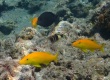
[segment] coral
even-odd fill
[[[32,41],[28,40],[23,40],[19,38],[18,40],[19,41],[15,43],[16,47],[20,54],[21,52],[22,56],[27,55],[29,52],[30,54],[30,50],[31,52],[34,44],[33,45]]]
[[[94,28],[90,31],[99,32],[101,36],[105,39],[106,39],[110,38],[109,36],[110,30],[110,2],[109,2],[104,5],[102,7],[96,14],[94,14],[92,18],[91,19],[91,20],[94,25]]]
[[[103,27],[102,26],[106,25],[105,26],[105,28],[108,27],[108,24],[107,24],[105,25],[105,21],[106,22],[108,23],[109,21],[109,10],[110,6],[109,5],[110,3],[106,3],[100,10],[101,11],[99,11],[95,14],[93,16],[91,20],[92,22],[98,26],[99,26]],[[107,19],[108,20],[106,20],[106,19]]]
[[[84,54],[83,52],[78,49],[74,48],[71,46],[71,42],[75,41],[77,38],[82,37],[84,37],[78,35],[82,30],[84,28],[80,28],[80,25],[75,24],[77,23],[72,23],[72,24],[66,21],[62,21],[56,26],[54,27],[56,28],[51,31],[48,36],[41,35],[40,33],[31,27],[28,27],[21,31],[23,35],[26,36],[30,37],[30,35],[25,35],[25,34],[33,32],[32,38],[27,38],[25,39],[20,36],[19,35],[17,39],[13,37],[12,39],[8,38],[5,41],[4,39],[4,43],[0,44],[5,46],[2,47],[6,50],[10,50],[13,51],[12,48],[15,47],[18,51],[19,52],[14,52],[12,53],[18,55],[17,60],[18,60],[23,56],[29,54],[30,52],[37,51],[46,51],[54,53],[58,52],[59,54],[58,59],[58,63],[53,63],[53,62],[48,66],[47,66],[36,72],[33,68],[28,65],[18,65],[18,67],[14,67],[14,64],[19,62],[13,62],[16,61],[12,58],[9,62],[9,59],[7,62],[3,60],[1,67],[2,70],[0,72],[1,72],[3,76],[0,78],[4,78],[4,75],[8,75],[7,78],[9,78],[9,77],[16,80],[29,80],[27,79],[36,80],[47,80],[45,79],[51,80],[55,80],[53,79],[60,80],[94,80],[107,78],[108,80],[109,76],[109,68],[110,64],[109,61],[109,57],[107,57],[107,55],[109,56],[109,52],[105,52],[108,54],[102,54],[97,51],[93,53],[89,52],[87,53],[89,54]],[[66,35],[54,43],[49,41],[48,37],[51,35],[55,35],[53,34],[61,34]],[[99,40],[103,41],[103,40],[97,33],[95,36],[97,40]],[[12,70],[12,67],[13,68],[17,68],[14,70]],[[2,72],[3,70],[7,71],[3,73]],[[6,54],[6,51],[3,52]],[[5,68],[4,65],[6,65],[7,65]],[[7,66],[8,66],[9,66],[8,69]],[[14,75],[14,76],[12,75],[13,73]],[[10,70],[11,70],[11,74],[10,71]],[[109,47],[109,45],[107,46]],[[109,48],[107,49],[109,50]],[[6,56],[5,58],[7,58]],[[4,64],[3,63],[4,61]]]
[[[44,70],[40,72],[44,74],[42,77],[43,79],[41,80],[44,80],[48,78],[49,76],[49,79],[48,80],[56,79],[57,78],[59,80],[59,79],[62,80],[66,79],[73,80],[98,80],[96,79],[100,78],[104,79],[104,76],[101,75],[103,75],[103,74],[98,75],[98,72],[104,72],[104,74],[105,76],[106,72],[106,70],[104,68],[104,64],[105,66],[104,60],[101,58],[92,58],[84,61],[74,60],[73,62],[69,61],[60,61],[59,64],[61,65],[57,65],[57,63],[54,67],[52,63],[50,67],[47,67],[47,69],[42,69]],[[101,68],[96,67],[98,66]],[[81,66],[78,65],[83,65]],[[45,71],[44,73],[42,72]],[[105,70],[105,71],[104,71],[102,70]]]
[[[61,1],[58,5],[57,3],[55,8],[57,9],[56,13],[59,17],[60,20],[65,20],[71,22],[71,23],[74,22],[75,18],[85,18],[91,15],[88,14],[90,14],[90,10],[94,9],[99,3],[99,0],[98,2],[95,0],[96,1],[82,0],[77,1],[75,0],[64,0],[66,1]]]
[[[2,51],[0,52],[4,53],[4,55],[8,57],[9,56],[10,56],[14,59],[18,57],[19,53],[18,54],[18,50],[15,45],[16,36],[15,38],[10,36],[11,37],[7,37],[9,38],[3,40],[2,47]],[[4,50],[4,51],[3,52],[3,50]]]
[[[72,28],[73,25],[66,21],[60,21],[57,26],[56,25],[53,31],[51,31],[50,35],[59,34],[64,34],[68,32],[70,28]]]
[[[63,21],[68,21],[72,23],[74,19],[73,13],[67,8],[63,9],[61,9],[56,12],[56,14],[59,18],[60,21],[65,20]]]
[[[17,63],[13,61],[13,60],[8,57],[7,59],[0,60],[0,70],[1,74],[0,79],[12,80],[12,77],[16,76],[15,75],[15,70],[17,67]],[[9,60],[10,60],[10,61],[9,62]]]
[[[83,18],[87,16],[89,12],[89,11],[88,7],[85,6],[81,4],[77,4],[79,5],[71,5],[67,7],[70,8],[71,13],[72,12],[74,16],[78,18],[81,17]]]
[[[95,6],[102,0],[87,0],[93,4],[93,6]]]
[[[4,45],[3,43],[4,47],[5,50],[9,49],[13,49],[15,46],[14,42],[15,44],[15,39],[10,37],[6,38],[8,39],[4,39]]]
[[[36,29],[30,27],[26,27],[28,28],[25,28],[20,32],[19,37],[21,37],[23,39],[27,40],[32,39],[35,35],[37,31],[36,30]]]
[[[9,80],[27,80],[32,79],[30,80],[35,80],[35,79],[32,75],[32,69],[31,71],[30,67],[26,66],[28,67],[25,67],[21,68],[18,63],[18,60],[12,60],[11,58],[8,58],[0,60],[0,72],[1,76],[0,74],[0,80],[6,80],[4,79]]]
[[[2,8],[4,4],[5,4],[4,8],[8,8],[3,10],[3,12],[1,11],[2,16],[0,17],[0,21],[1,25],[5,25],[6,23],[6,27],[10,27],[11,29],[15,29],[15,33],[17,32],[18,36],[17,35],[8,37],[5,37],[5,39],[0,40],[0,80],[5,80],[3,79],[10,80],[62,80],[110,80],[110,50],[109,48],[110,44],[110,40],[104,40],[101,35],[97,31],[100,31],[100,29],[96,29],[99,27],[105,30],[106,28],[109,32],[108,20],[109,22],[109,3],[105,3],[107,0],[102,1],[101,5],[97,0],[48,0],[44,1],[28,0],[17,0],[14,2],[10,3],[9,0],[8,0],[4,3],[1,2],[5,0],[0,0],[0,9]],[[57,64],[52,62],[47,66],[40,69],[40,71],[37,67],[36,70],[34,66],[24,65],[19,65],[18,62],[22,57],[34,51],[45,51],[53,53],[59,53],[58,60]],[[30,17],[32,18],[33,16],[38,15],[46,11],[51,11],[57,14],[60,19],[60,20],[64,20],[66,21],[60,21],[57,26],[52,25],[54,29],[48,29],[40,28],[40,26],[37,26],[37,30],[31,27],[25,27],[24,29],[24,26],[28,26],[30,25],[29,21]],[[88,52],[88,54],[86,54],[77,48],[71,46],[71,43],[75,41],[80,38],[91,38],[95,39],[102,44],[102,43],[106,44],[104,47],[104,51],[103,53],[99,51],[92,52]],[[95,34],[95,35],[90,36],[89,33],[90,29],[97,32]],[[94,15],[90,22],[92,21],[93,22],[88,25],[88,21],[92,15]],[[53,40],[53,36],[55,36],[55,42],[52,42],[49,38]],[[57,41],[58,36],[59,35],[62,37],[58,40]],[[9,6],[11,6],[11,10],[9,10]],[[11,32],[7,34],[14,33],[14,32],[10,31]],[[94,29],[92,29],[94,24],[95,25]],[[80,8],[81,9],[81,13],[79,13]],[[16,28],[14,28],[14,26],[19,26]],[[79,14],[75,15],[75,13],[76,12]],[[6,10],[8,9],[9,11]],[[30,15],[33,14],[35,15]],[[76,18],[79,17],[81,18]],[[107,24],[104,23],[106,22]],[[1,31],[1,26],[0,29]]]

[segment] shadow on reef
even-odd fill
[[[95,33],[99,33],[102,38],[106,39],[110,39],[110,3],[107,3],[106,5],[102,7],[100,11],[93,15],[93,16],[90,21],[90,23],[91,21],[94,26],[90,32],[89,35],[90,36],[94,35]]]
[[[36,1],[26,0],[22,0],[19,2],[18,3],[17,7],[19,8],[23,8],[29,11],[27,12],[30,14],[32,14],[39,10],[42,5],[43,5],[43,1],[38,2]]]
[[[4,0],[0,6],[0,15],[1,17],[1,12],[10,10],[14,8],[14,6],[8,6],[5,2]]]
[[[88,15],[89,11],[89,7],[85,7],[84,5],[80,4],[76,5],[68,5],[68,7],[73,14],[73,16],[77,17],[78,18],[84,18]]]
[[[88,0],[88,2],[86,4],[84,1],[80,2],[82,1],[78,1],[78,2],[74,0],[69,0],[71,1],[67,4],[67,8],[69,8],[71,12],[72,12],[74,17],[80,18],[84,18],[88,16],[89,12],[89,10],[95,8],[95,6],[101,1],[99,0]],[[77,2],[77,6],[76,3],[75,2]],[[90,2],[91,4],[92,5],[89,4]],[[87,5],[88,4],[90,5]]]
[[[2,26],[1,25],[0,30],[4,35],[9,35],[11,33],[12,29],[10,28],[4,27],[6,26]]]
[[[106,28],[101,28],[99,29],[98,27],[98,29],[95,27],[90,31],[89,36],[95,35],[93,34],[98,33],[99,33],[101,37],[105,39],[105,40],[110,39],[110,30],[109,30]],[[87,35],[86,34],[86,36],[87,36]]]
[[[17,23],[10,21],[5,21],[7,22],[0,23],[0,31],[5,35],[9,35],[13,30],[16,26],[15,24]]]
[[[100,1],[101,0],[87,0],[93,4],[93,6],[97,5]]]

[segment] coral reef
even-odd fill
[[[104,65],[104,60],[101,58],[92,58],[84,61],[74,60],[72,61],[74,62],[68,61],[63,61],[58,63],[61,65],[52,66],[51,64],[51,66],[47,68],[47,72],[46,70],[43,77],[43,80],[45,80],[46,77],[46,80],[49,76],[49,80],[55,79],[57,78],[59,80],[96,80],[101,78],[102,79],[105,77],[102,75],[108,75],[108,71],[107,73],[108,69],[107,72],[105,67],[104,68],[105,63]],[[83,65],[78,67],[77,67],[78,65]],[[65,74],[62,74],[63,73]]]
[[[46,79],[50,80],[54,79],[67,80],[65,79],[76,80],[84,80],[88,79],[90,80],[105,79],[103,78],[109,79],[109,61],[108,63],[109,57],[105,58],[103,57],[109,55],[109,52],[106,52],[106,54],[102,53],[101,53],[98,51],[94,52],[94,54],[90,52],[87,53],[89,54],[83,54],[83,52],[82,51],[72,47],[71,46],[70,44],[71,42],[76,40],[76,38],[78,38],[82,37],[77,34],[80,33],[77,27],[79,26],[75,24],[70,24],[70,23],[65,21],[61,21],[50,34],[56,33],[58,32],[55,31],[59,31],[58,34],[62,34],[63,33],[66,36],[62,38],[61,39],[54,43],[49,41],[49,39],[44,36],[41,36],[45,38],[39,39],[35,36],[34,37],[31,41],[32,41],[31,44],[25,40],[23,42],[22,47],[24,44],[25,49],[24,50],[24,55],[26,55],[25,52],[28,53],[31,48],[31,51],[47,51],[55,53],[55,52],[59,52],[59,58],[58,63],[55,64],[51,63],[50,66],[43,68],[39,71],[38,72],[34,72],[36,76],[36,78],[44,80]],[[95,35],[95,36],[97,40],[104,40],[100,37],[98,38],[99,34]],[[25,44],[29,43],[28,47],[26,47],[27,45]],[[35,45],[30,45],[33,44]],[[20,42],[19,43],[20,45]],[[24,43],[25,42],[27,43]]]
[[[22,0],[18,2],[17,7],[19,8],[23,8],[29,11],[27,12],[30,14],[32,14],[39,10],[41,7],[43,5],[47,2],[45,1],[38,1],[32,0],[34,1],[28,0]]]
[[[0,37],[4,34],[4,35],[8,35],[5,39],[0,38],[0,74],[0,80],[110,80],[110,47],[109,49],[110,43],[109,37],[110,29],[109,19],[110,15],[109,16],[110,9],[110,1],[108,0],[103,0],[105,1],[99,0],[51,0],[42,1],[36,0],[15,0],[17,1],[11,3],[12,0],[6,0],[8,1],[0,0],[1,17],[0,18],[0,29],[1,33]],[[59,53],[58,56],[58,62],[56,63],[51,62],[50,65],[44,67],[40,69],[33,66],[27,65],[19,65],[18,61],[24,56],[35,51],[44,51],[54,53]],[[61,21],[56,25],[52,25],[52,28],[46,29],[40,26],[37,26],[37,29],[31,27],[30,24],[31,26],[29,19],[40,14],[46,11],[51,11],[57,14]],[[71,46],[71,43],[75,41],[80,38],[90,38],[95,40],[99,43],[101,44],[105,44],[104,48],[104,52],[101,52],[97,50],[93,52],[89,52],[86,54],[79,49]],[[4,7],[3,9],[1,8]]]
[[[30,27],[29,27],[27,28],[26,28],[20,32],[19,37],[21,37],[23,39],[28,40],[33,38],[37,31],[34,29]]]
[[[102,6],[100,10],[100,12],[99,10],[96,14],[95,13],[91,19],[92,23],[94,24],[94,28],[91,30],[95,32],[95,31],[100,33],[100,34],[103,38],[108,39],[110,38],[109,36],[110,30],[110,2],[108,3],[105,4],[107,5]]]
[[[89,7],[87,7],[81,4],[76,5],[70,4],[68,7],[75,17],[80,18],[78,17],[82,18],[80,17],[86,17],[88,15],[89,11]]]
[[[21,68],[21,65],[20,67],[17,61],[19,60],[12,60],[11,58],[8,58],[0,60],[0,74],[1,72],[0,79],[3,80],[29,80],[27,79],[35,80],[33,73],[33,70],[28,66],[25,68]]]

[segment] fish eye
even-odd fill
[[[27,58],[26,60],[28,60]]]

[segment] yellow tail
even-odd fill
[[[58,60],[58,53],[56,53],[55,56],[54,62],[56,62],[57,64]]]
[[[37,26],[38,18],[37,17],[33,17],[35,18],[31,19],[31,24],[33,28],[36,28]]]

